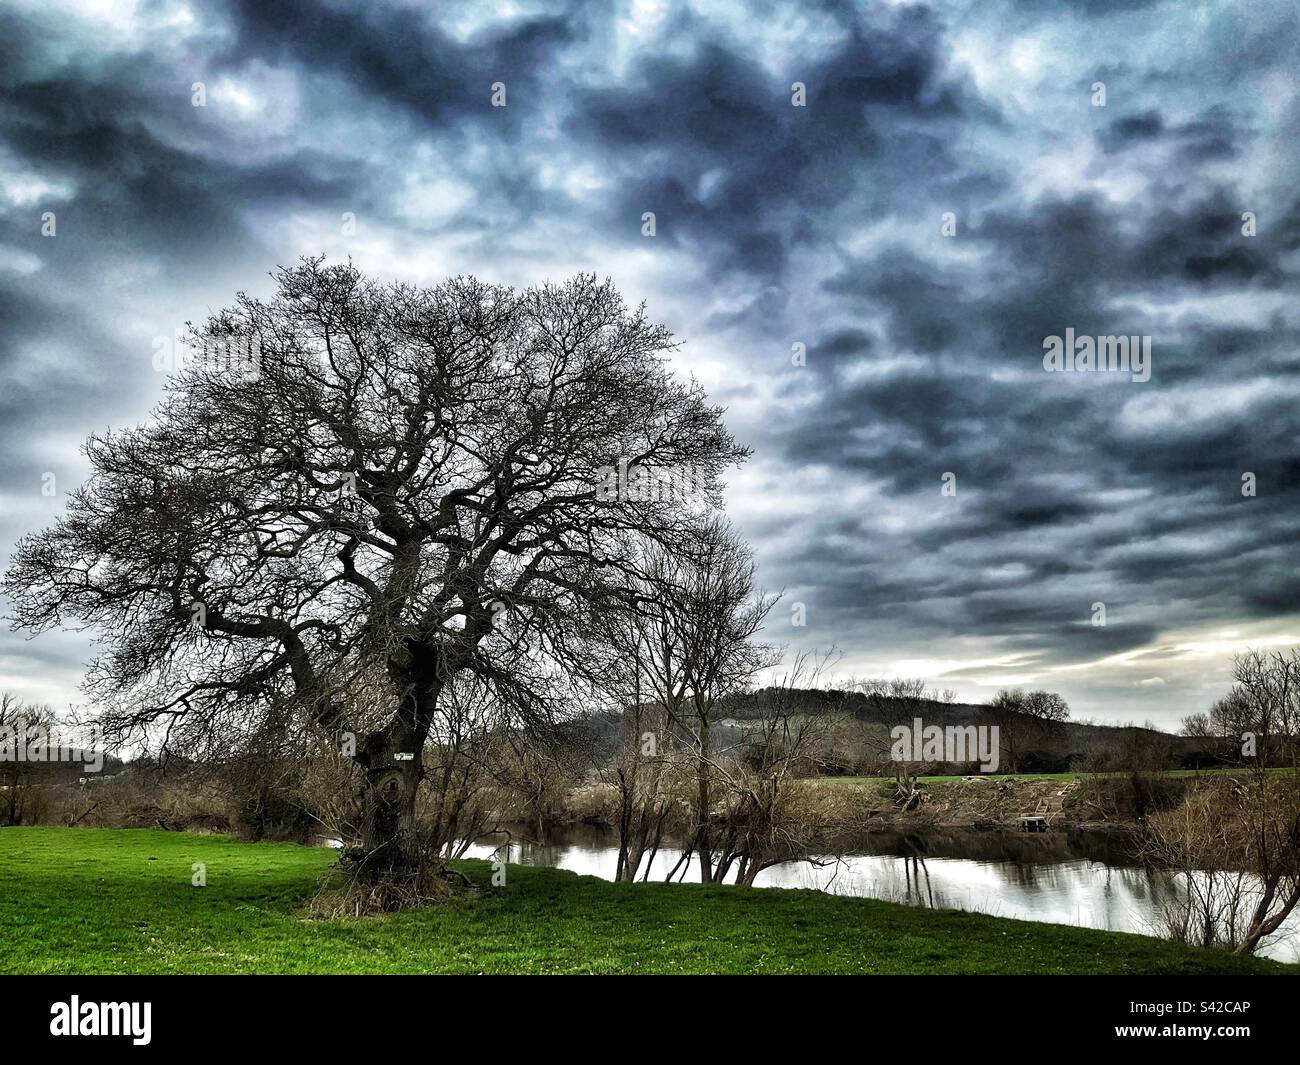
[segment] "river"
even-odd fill
[[[1162,905],[1182,890],[1176,875],[1144,869],[1134,859],[1122,835],[1054,832],[1040,834],[974,831],[936,831],[923,834],[876,833],[855,843],[854,852],[826,865],[789,864],[762,871],[755,884],[762,888],[805,888],[926,906],[961,909],[998,916],[1160,936]],[[467,856],[478,858],[504,857],[508,862],[556,867],[612,880],[617,862],[617,836],[611,829],[577,824],[553,830],[544,844],[529,840],[526,828],[473,846]],[[1285,961],[1300,962],[1300,921],[1295,913],[1283,932],[1266,943],[1259,953]],[[650,877],[661,882],[680,855],[674,847],[657,855]],[[693,868],[684,878],[698,879]]]

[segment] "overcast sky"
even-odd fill
[[[839,645],[844,673],[920,675],[975,702],[1011,682],[1060,690],[1078,717],[1174,723],[1224,692],[1233,650],[1300,641],[1300,205],[1300,37],[1294,0],[1199,3],[1194,0],[989,0],[952,4],[512,3],[4,0],[0,21],[0,549],[51,520],[87,470],[77,448],[90,432],[144,420],[160,392],[153,342],[245,291],[269,293],[269,269],[317,252],[378,274],[427,283],[461,271],[519,286],[587,269],[608,276],[684,342],[675,364],[707,385],[754,458],[729,484],[729,509],[759,556],[764,584],[787,593],[768,634],[799,647]],[[90,643],[84,634],[17,635],[0,635],[0,687],[63,705],[73,700]],[[1122,373],[1047,373],[1043,339],[1074,333],[1151,336],[1151,380]]]

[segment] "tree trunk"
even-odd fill
[[[362,846],[361,875],[372,883],[417,872],[425,858],[416,830],[416,798],[423,775],[423,746],[430,729],[443,681],[440,674],[441,661],[436,650],[405,640],[401,652],[388,659],[387,669],[395,690],[405,692],[389,724],[364,738],[356,757],[366,776],[361,789]]]
[[[362,792],[363,832],[362,841],[366,854],[365,865],[375,874],[407,871],[412,867],[414,856],[415,799],[418,782],[416,763],[396,763],[367,770]]]
[[[1275,892],[1275,883],[1270,888],[1264,900],[1256,907],[1245,935],[1234,951],[1236,954],[1249,955],[1254,953],[1263,939],[1277,930],[1300,901],[1300,885],[1295,885],[1274,914],[1270,917],[1268,913]]]
[[[367,740],[363,762],[365,777],[361,790],[363,870],[368,879],[377,881],[391,875],[407,874],[417,868],[420,856],[416,832],[415,813],[417,792],[423,774],[422,745],[414,736],[397,729],[390,729],[373,735]]]
[[[628,879],[625,875],[629,854],[631,811],[630,787],[625,771],[620,768],[618,772],[620,797],[619,826],[619,849],[616,870],[616,882]]]
[[[702,720],[699,733],[700,753],[698,776],[697,823],[698,821],[697,852],[700,864],[701,883],[710,883],[712,879],[712,854],[710,844],[710,825],[711,807],[710,784],[710,730],[708,720]]]

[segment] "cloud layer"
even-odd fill
[[[684,340],[678,367],[706,382],[755,456],[728,492],[733,515],[758,552],[765,582],[805,606],[806,626],[777,617],[769,635],[797,646],[840,646],[846,671],[920,673],[975,700],[1012,681],[1060,689],[1080,715],[1173,723],[1223,690],[1229,654],[1248,644],[1300,642],[1300,405],[1298,13],[1283,0],[1188,5],[1179,2],[743,5],[514,3],[499,17],[478,4],[109,2],[17,1],[0,14],[0,544],[51,519],[60,503],[41,492],[49,472],[63,493],[85,474],[76,446],[91,431],[142,420],[159,394],[153,343],[243,290],[265,291],[271,267],[318,251],[417,282],[465,271],[519,285],[586,269],[609,275]],[[35,698],[73,699],[85,636],[0,640],[0,682]],[[1043,371],[1043,339],[1066,332],[1152,337],[1152,377]],[[492,107],[493,83],[505,84],[506,107]]]

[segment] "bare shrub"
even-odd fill
[[[1164,905],[1165,931],[1174,939],[1246,954],[1255,952],[1262,941],[1277,931],[1300,900],[1300,787],[1293,772],[1274,774],[1260,772],[1238,778],[1202,780],[1179,807],[1151,815],[1149,854],[1158,864],[1178,871],[1183,891]]]

